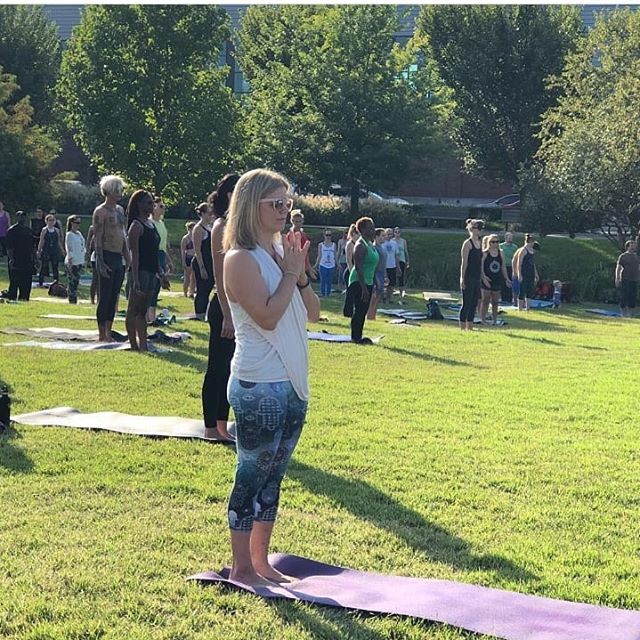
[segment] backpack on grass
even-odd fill
[[[67,288],[56,280],[49,286],[48,291],[48,295],[53,297],[68,298],[68,293]]]
[[[438,302],[435,300],[428,300],[426,307],[426,312],[429,320],[440,320],[444,319],[439,306]]]

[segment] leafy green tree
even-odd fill
[[[34,110],[33,120],[40,124],[48,124],[52,122],[53,102],[52,93],[59,71],[61,52],[59,39],[55,25],[48,20],[42,8],[36,5],[1,5],[0,10],[0,63],[6,72],[19,78],[19,86],[14,93],[14,99],[18,101],[26,96],[30,96],[30,103]]]
[[[34,111],[30,104],[30,97],[24,97],[16,101],[14,96],[19,92],[16,76],[3,73],[3,69],[0,65],[0,150],[0,198],[9,210],[18,208],[25,209],[34,205],[46,193],[48,168],[58,152],[58,145],[41,126],[33,124],[32,119]]]
[[[546,178],[555,190],[569,194],[578,204],[582,214],[593,218],[610,240],[621,247],[629,236],[637,236],[640,230],[640,124],[637,110],[640,103],[640,13],[620,9],[601,17],[583,43],[567,59],[565,68],[552,84],[562,92],[559,104],[544,115],[542,122],[542,145],[538,153]]]
[[[417,21],[417,31],[424,37],[424,53],[435,65],[444,83],[452,89],[455,102],[454,114],[458,125],[453,136],[468,170],[488,179],[509,181],[517,185],[519,169],[529,164],[540,144],[535,135],[541,115],[556,101],[559,91],[545,88],[545,77],[561,71],[565,55],[573,48],[583,29],[578,7],[563,6],[507,5],[431,5],[423,7]]]
[[[217,66],[221,47],[228,35],[228,16],[222,8],[208,5],[123,5],[95,6],[87,8],[63,56],[61,75],[57,89],[66,122],[79,146],[101,172],[118,172],[133,185],[145,185],[171,202],[201,198],[228,168],[234,156],[238,142],[236,131],[237,106],[230,89],[223,84],[228,70]]]
[[[401,49],[392,39],[399,23],[396,6],[289,6],[251,7],[244,16],[238,36],[239,62],[251,86],[251,91],[245,102],[248,163],[269,165],[284,171],[303,186],[326,187],[334,181],[351,187],[351,212],[357,215],[359,186],[391,188],[406,176],[412,161],[435,147],[437,111],[430,102],[423,84],[407,74],[415,52],[411,48]]]

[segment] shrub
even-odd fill
[[[326,195],[305,195],[296,197],[294,207],[300,209],[304,214],[306,224],[322,226],[348,226],[355,221],[350,212],[348,198]],[[368,216],[372,217],[377,227],[391,227],[396,226],[407,227],[418,226],[419,220],[414,211],[390,202],[374,200],[368,198],[360,200],[360,216]]]
[[[91,215],[94,209],[103,199],[98,185],[86,186],[75,180],[62,180],[58,179],[51,181],[51,206],[54,207],[59,214],[66,215],[74,214],[79,215]]]

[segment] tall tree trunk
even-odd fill
[[[350,211],[354,222],[359,216],[359,207],[360,185],[360,181],[354,178],[351,185],[350,202]]]

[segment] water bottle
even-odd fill
[[[10,401],[9,390],[6,384],[0,387],[0,430],[9,427],[10,419]]]

